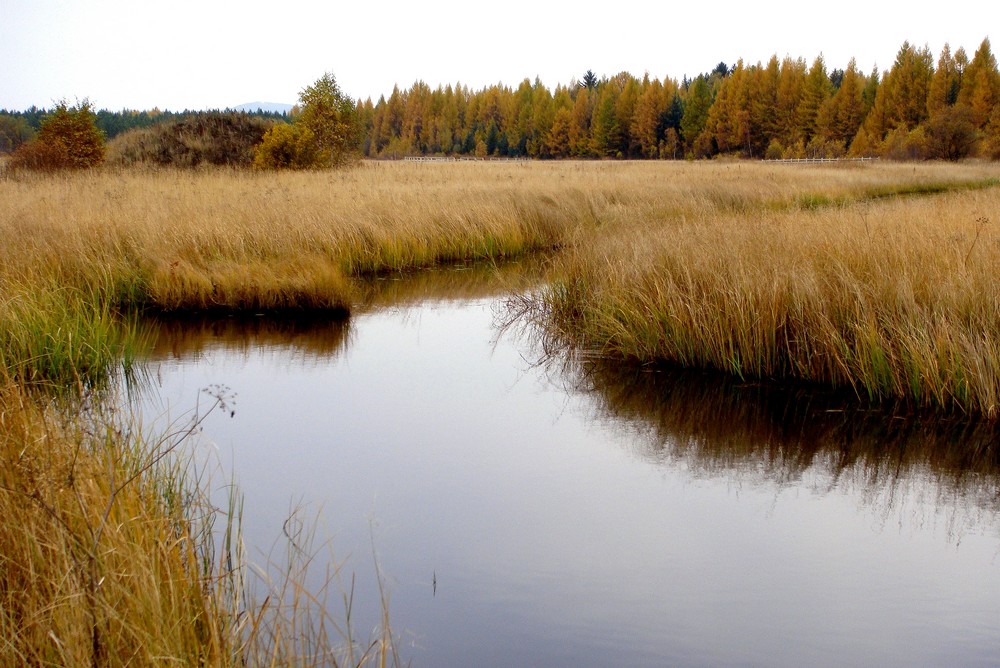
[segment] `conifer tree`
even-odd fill
[[[692,83],[688,92],[688,96],[684,105],[685,109],[681,124],[682,137],[689,148],[693,147],[696,140],[705,127],[708,117],[708,113],[713,101],[711,92],[706,79],[703,75],[699,75]]]
[[[998,70],[997,61],[991,50],[988,38],[983,41],[964,71],[958,97],[958,102],[969,107],[972,112],[972,122],[978,128],[984,128],[988,122],[995,106],[1000,103],[1000,74]]]
[[[796,120],[798,132],[804,142],[808,143],[816,132],[817,117],[821,108],[831,95],[832,87],[827,73],[823,56],[819,55],[814,61],[805,79],[802,89],[802,95],[796,110]]]

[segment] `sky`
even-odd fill
[[[277,2],[271,0],[0,0],[0,108],[48,107],[56,100],[90,99],[97,109],[221,109],[255,101],[294,103],[300,91],[330,71],[348,96],[362,100],[391,94],[394,84],[407,89],[418,79],[434,87],[460,82],[475,90],[500,82],[515,87],[523,80],[539,78],[549,88],[581,78],[588,69],[604,77],[626,71],[638,76],[681,78],[712,70],[719,62],[765,63],[774,54],[813,61],[821,53],[828,68],[845,68],[853,56],[862,72],[889,69],[903,41],[930,48],[936,59],[945,43],[973,54],[992,27],[1000,26],[1000,6],[986,0],[921,11],[919,2],[860,0],[818,3],[789,0],[683,2],[502,0],[476,3],[469,0]]]

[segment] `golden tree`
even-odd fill
[[[65,169],[81,169],[96,166],[104,160],[105,152],[104,134],[97,128],[91,103],[86,99],[72,107],[64,100],[56,103],[54,109],[42,122],[35,139],[22,145],[12,156],[11,167],[50,171]]]

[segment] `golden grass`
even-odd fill
[[[1000,408],[1000,286],[994,270],[1000,265],[1000,234],[991,215],[1000,210],[1000,188],[951,191],[929,197],[847,197],[836,205],[817,207],[748,207],[735,212],[706,207],[695,213],[651,218],[608,228],[563,256],[557,279],[541,298],[555,336],[596,352],[646,363],[667,362],[687,367],[715,368],[743,377],[810,380],[836,387],[852,386],[858,394],[874,401],[904,399],[916,406],[955,409],[995,419]]]
[[[350,666],[400,664],[387,621],[388,603],[383,601],[383,623],[372,637],[354,637],[348,601],[344,621],[334,619],[316,593],[303,587],[316,555],[302,535],[290,536],[288,559],[255,567],[244,559],[239,533],[240,501],[232,495],[227,508],[215,508],[206,496],[206,481],[181,449],[198,431],[203,418],[217,407],[227,411],[226,395],[215,394],[212,406],[156,436],[146,433],[119,404],[97,393],[53,400],[29,390],[0,371],[0,559],[0,665],[75,666],[175,665],[194,666]],[[330,571],[322,595],[335,582]]]
[[[105,171],[47,177],[28,175],[0,180],[0,228],[6,242],[0,252],[0,278],[30,284],[49,276],[66,285],[95,287],[119,302],[169,310],[224,309],[348,309],[355,297],[349,279],[359,275],[412,269],[457,261],[510,258],[528,252],[567,244],[591,228],[620,223],[640,224],[701,214],[740,213],[764,207],[797,207],[799,203],[867,197],[900,189],[978,182],[998,175],[991,166],[897,166],[836,169],[784,168],[742,163],[700,164],[624,163],[467,163],[421,164],[366,163],[349,171],[272,174],[220,170],[127,172]]]
[[[186,665],[229,665],[239,641],[227,635],[231,625],[225,581],[214,579],[219,569],[211,561],[211,545],[200,532],[207,527],[209,506],[200,500],[184,497],[197,491],[183,475],[183,469],[160,458],[176,445],[172,437],[147,445],[121,429],[96,400],[87,400],[81,412],[68,413],[57,405],[28,396],[20,385],[3,376],[0,380],[0,508],[4,520],[0,526],[0,659],[6,665],[150,665],[166,661]]]

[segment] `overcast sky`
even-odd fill
[[[476,2],[472,0],[279,2],[258,0],[0,0],[0,108],[23,109],[33,105],[49,107],[53,100],[89,97],[99,109],[182,109],[226,108],[253,101],[295,103],[299,91],[329,70],[352,98],[388,96],[395,84],[405,89],[418,79],[432,85],[462,82],[475,90],[499,81],[512,86],[537,76],[550,88],[580,77],[589,68],[602,77],[623,71],[677,79],[713,69],[718,62],[765,62],[772,54],[812,60],[822,52],[828,68],[845,68],[852,55],[863,72],[888,69],[903,41],[930,47],[936,59],[945,43],[973,54],[991,27],[1000,26],[1000,9],[994,1],[980,0],[925,9],[920,2],[857,0],[823,3],[792,0],[685,2],[499,0]]]

